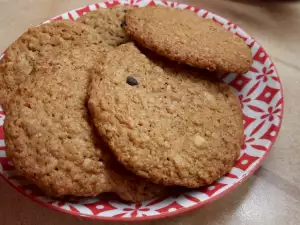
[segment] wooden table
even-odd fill
[[[300,224],[300,132],[300,87],[300,63],[299,59],[300,55],[300,1],[269,1],[239,0],[234,1],[224,0],[189,0],[184,2],[198,6],[216,13],[235,22],[258,40],[271,56],[277,68],[283,83],[285,98],[285,113],[280,135],[269,156],[260,169],[252,177],[230,194],[198,210],[181,216],[159,221],[149,222],[143,224],[159,224],[176,225],[187,224],[246,225],[267,224],[274,225],[289,224],[293,225]],[[34,26],[60,13],[94,2],[96,0],[0,0],[0,50],[4,49],[30,26]],[[5,225],[47,225],[108,224],[99,222],[83,220],[55,212],[40,206],[23,197],[0,179],[0,224]]]

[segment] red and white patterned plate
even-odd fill
[[[100,7],[105,8],[120,5],[134,5],[140,7],[151,5],[162,5],[168,7],[174,7],[189,10],[206,19],[212,19],[243,39],[247,43],[251,49],[254,62],[249,72],[245,74],[236,74],[232,73],[224,75],[223,80],[232,86],[241,101],[244,118],[244,143],[242,147],[240,156],[234,168],[226,175],[210,186],[162,199],[154,199],[149,201],[145,201],[140,204],[130,204],[118,201],[110,201],[104,200],[98,197],[91,198],[87,198],[65,201],[60,201],[47,197],[42,193],[32,184],[22,177],[17,174],[13,165],[6,157],[4,140],[3,123],[5,116],[0,107],[0,176],[4,178],[10,185],[27,197],[47,207],[72,215],[85,217],[93,219],[113,221],[127,221],[148,220],[167,217],[180,214],[200,207],[220,197],[229,192],[246,180],[259,166],[268,154],[278,134],[281,124],[283,113],[283,93],[280,80],[274,65],[265,51],[257,42],[238,26],[227,20],[219,16],[202,9],[183,4],[158,0],[121,0],[95,4],[67,12],[46,22],[54,21],[64,19],[76,20],[77,18],[90,11],[95,10]]]

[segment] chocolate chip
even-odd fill
[[[128,76],[126,80],[126,83],[132,86],[138,85],[138,81],[133,77],[132,76]]]
[[[123,12],[126,13],[127,11],[127,9],[124,9]]]
[[[121,27],[123,27],[127,25],[126,22],[126,20],[124,18],[121,23]]]

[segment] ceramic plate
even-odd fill
[[[238,26],[220,16],[199,8],[177,3],[171,2],[152,0],[121,0],[94,4],[70,11],[45,22],[55,21],[63,19],[75,20],[86,13],[101,8],[113,7],[119,5],[134,5],[140,7],[151,5],[162,5],[168,7],[174,7],[192,11],[200,17],[207,19],[212,19],[243,39],[251,49],[254,62],[249,72],[245,74],[224,74],[223,80],[231,86],[239,98],[242,105],[244,120],[244,143],[241,149],[240,156],[231,172],[211,185],[197,190],[192,190],[177,196],[172,196],[162,199],[155,199],[137,204],[130,204],[114,200],[110,201],[104,200],[99,197],[93,198],[87,198],[65,201],[60,201],[47,197],[42,193],[32,184],[22,177],[17,174],[13,165],[6,157],[4,140],[3,123],[5,117],[4,112],[0,109],[0,171],[1,177],[17,190],[29,198],[45,206],[68,214],[100,220],[119,221],[125,221],[148,220],[167,217],[180,214],[200,207],[219,198],[225,194],[233,190],[243,182],[256,170],[268,154],[279,132],[283,114],[283,94],[280,80],[277,73],[274,65],[265,50],[250,36]]]

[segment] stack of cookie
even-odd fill
[[[214,72],[246,72],[253,63],[250,50],[243,41],[212,21],[202,19],[192,12],[183,10],[157,7],[136,8],[126,7],[118,7],[109,9],[99,9],[84,16],[77,21],[64,21],[48,23],[35,28],[31,28],[10,46],[0,64],[1,102],[6,112],[5,124],[6,152],[13,162],[17,170],[51,196],[60,197],[68,195],[77,196],[94,196],[108,192],[114,192],[124,200],[138,202],[156,197],[166,196],[176,186],[195,188],[210,184],[220,177],[230,171],[239,155],[243,132],[242,115],[240,104],[230,87],[217,79]]]

